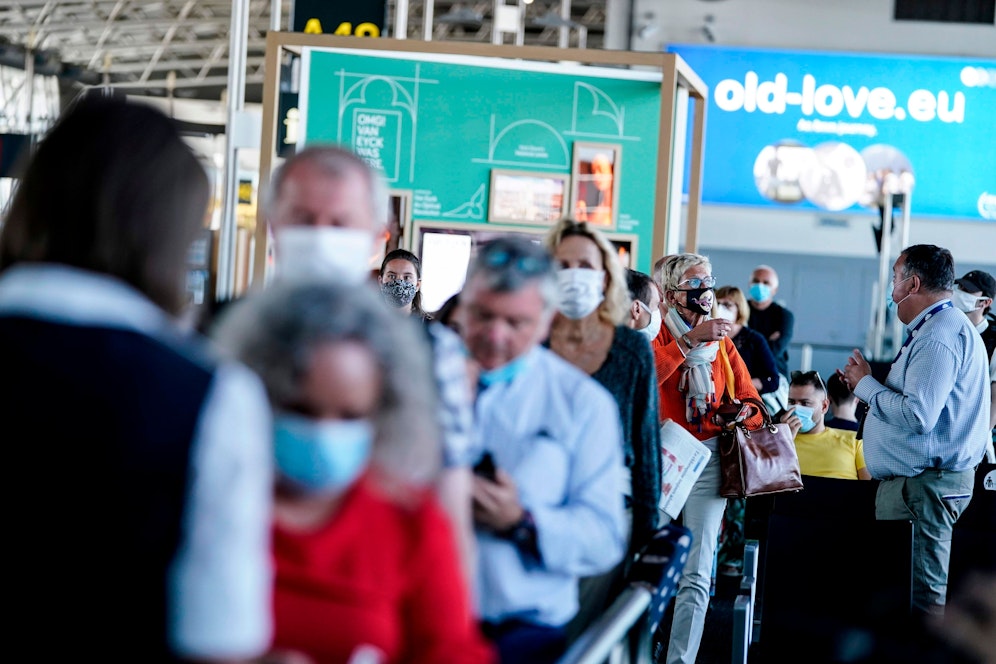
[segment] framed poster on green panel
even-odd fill
[[[382,174],[392,189],[412,189],[411,219],[488,224],[493,171],[529,174],[547,173],[567,176],[571,181],[598,180],[612,192],[611,216],[606,216],[605,230],[637,235],[640,254],[634,264],[645,270],[650,267],[661,115],[661,73],[467,56],[388,51],[306,48],[302,52],[301,139],[304,144],[331,143],[346,144]],[[595,144],[611,145],[616,152],[612,158],[614,169],[607,176],[571,172],[586,161],[574,152]],[[592,186],[592,201],[599,195]]]

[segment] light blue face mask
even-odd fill
[[[482,371],[479,375],[478,380],[484,386],[489,387],[497,383],[506,382],[511,382],[525,367],[525,356],[522,355],[501,366],[489,371]]]
[[[274,448],[276,467],[280,474],[298,488],[313,493],[341,491],[353,483],[366,467],[371,454],[374,433],[372,424],[366,420],[316,420],[297,415],[283,414],[274,417]]]
[[[794,413],[799,419],[802,425],[800,431],[803,433],[807,433],[815,427],[815,423],[812,418],[812,417],[816,409],[800,405],[794,405]]]
[[[890,289],[886,296],[886,301],[887,309],[890,313],[894,313],[897,311],[899,304],[911,295],[910,293],[899,302],[894,301],[892,294],[896,286],[903,283],[913,277],[911,276],[901,281],[897,284],[890,282]]]
[[[761,283],[752,283],[750,286],[748,291],[750,298],[756,302],[763,302],[769,300],[772,294],[772,290],[769,285]]]

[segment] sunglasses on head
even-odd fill
[[[805,372],[799,371],[792,371],[790,376],[792,384],[798,384],[807,382],[811,382],[814,377],[825,394],[829,394],[825,383],[817,370],[813,370]]]
[[[544,253],[540,254],[527,254],[517,248],[499,244],[490,244],[482,252],[482,261],[488,268],[504,268],[509,266],[526,275],[537,275],[549,271],[552,265],[551,258]]]

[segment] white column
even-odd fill
[[[230,299],[234,294],[234,260],[237,235],[237,223],[238,151],[237,128],[244,109],[246,57],[249,7],[249,0],[233,0],[230,32],[227,112],[225,144],[224,190],[219,243],[216,296],[220,299]]]
[[[409,14],[409,0],[397,0],[396,3],[394,32],[394,38],[402,40],[407,39],[407,33]]]
[[[612,50],[630,50],[631,46],[632,14],[633,0],[606,0],[606,18],[604,40],[604,48]]]

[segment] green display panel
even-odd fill
[[[302,61],[301,110],[301,139],[304,144],[337,143],[349,146],[382,173],[392,189],[412,190],[412,220],[488,223],[492,171],[569,175],[568,211],[612,232],[636,234],[639,238],[636,266],[646,271],[650,268],[660,115],[660,73],[482,58],[387,52],[305,49]],[[513,209],[516,192],[503,191],[504,210]],[[536,201],[537,192],[523,192],[522,201]],[[524,177],[522,182],[536,182],[536,178]]]

